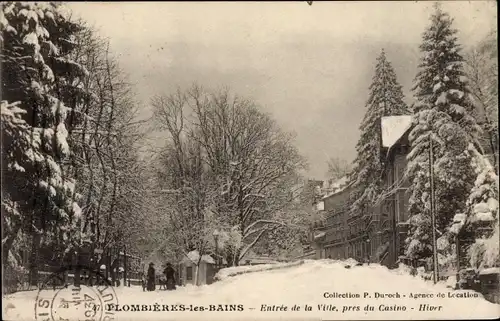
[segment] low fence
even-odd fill
[[[16,275],[3,275],[3,282],[8,283],[9,287],[5,286],[3,290],[6,294],[21,291],[30,291],[39,289],[43,285],[54,289],[58,289],[62,288],[68,284],[74,284],[74,273],[68,273],[65,277],[65,279],[52,278],[50,283],[48,285],[47,283],[53,274],[53,272],[42,271],[38,271],[38,281],[37,285],[30,285],[29,271],[25,271],[16,273]],[[117,286],[123,285],[128,286],[142,286],[142,280],[140,277],[140,273],[135,273],[126,279],[125,284],[123,284],[123,278],[117,278]],[[91,285],[88,279],[85,275],[81,275],[81,283],[87,285]],[[111,285],[111,279],[109,276],[108,281]]]

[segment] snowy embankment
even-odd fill
[[[469,291],[453,291],[440,284],[434,285],[419,278],[404,274],[400,271],[392,271],[379,265],[356,266],[355,262],[342,262],[330,260],[306,261],[302,264],[285,268],[243,274],[229,277],[213,284],[199,287],[187,286],[171,292],[167,291],[143,292],[140,287],[124,288],[115,289],[119,306],[112,310],[114,320],[201,320],[312,319],[377,319],[381,320],[398,319],[463,319],[494,318],[500,316],[500,306],[486,301],[479,294]],[[21,292],[4,298],[4,320],[33,320],[36,292]],[[63,315],[72,320],[84,319],[83,311],[72,305]],[[300,311],[292,311],[293,306],[299,307]],[[365,311],[367,304],[374,309]],[[11,307],[5,312],[8,303]],[[55,310],[58,304],[54,303]]]
[[[227,279],[228,277],[232,277],[243,274],[255,272],[259,272],[273,270],[287,268],[300,265],[304,263],[304,259],[300,261],[285,263],[263,264],[231,267],[222,269],[216,274],[215,279],[219,281]]]

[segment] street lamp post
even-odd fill
[[[436,283],[439,281],[438,262],[437,250],[436,231],[435,205],[434,184],[434,171],[433,167],[434,165],[433,144],[432,135],[429,135],[429,165],[430,187],[430,204],[432,236],[433,260],[433,282]]]
[[[214,230],[213,234],[215,242],[215,257],[216,267],[218,270],[219,266],[219,261],[218,246],[218,242],[219,232],[216,228],[216,230]]]

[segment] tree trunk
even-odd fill
[[[232,246],[228,246],[225,250],[225,256],[227,263],[228,267],[230,267],[234,266],[234,251]]]
[[[123,269],[124,267],[123,276],[123,280],[124,284],[122,285],[126,286],[128,285],[127,283],[128,271],[128,267],[127,256],[126,247],[124,247],[124,260]]]
[[[235,252],[234,255],[234,261],[233,266],[239,266],[241,250],[241,248],[237,248],[234,252]]]
[[[73,282],[75,287],[80,287],[81,283],[81,271],[80,262],[81,264],[80,256],[80,252],[78,249],[75,254],[74,253],[75,257],[74,263],[75,261],[74,268],[74,282]]]
[[[116,258],[113,262],[111,257],[111,262],[112,262],[110,266],[111,280],[111,282],[112,286],[116,286],[116,271],[117,267],[116,266],[117,260]]]
[[[195,275],[195,279],[194,281],[196,282],[194,282],[197,287],[199,284],[198,285],[199,281],[198,283],[199,279],[199,264],[195,266],[196,270]]]
[[[107,252],[105,264],[106,264],[105,275],[106,282],[108,282],[110,276],[111,260],[111,255],[109,249]]]
[[[11,249],[14,241],[16,237],[17,233],[18,232],[14,233],[13,233],[7,237],[6,241],[2,244],[2,258],[5,265],[8,261],[8,256]]]
[[[489,134],[489,139],[490,147],[492,152],[493,160],[494,164],[493,164],[496,174],[498,175],[499,173],[498,168],[499,170],[498,157],[498,152],[497,148],[498,144],[498,137],[494,132],[490,131]]]
[[[9,230],[8,236],[3,235],[2,239],[6,239],[5,240],[2,245],[2,256],[3,260],[4,261],[1,261],[6,263],[8,259],[9,253],[18,234],[20,229],[21,229],[21,223],[17,218],[16,220],[12,222],[12,226]],[[3,216],[2,220],[2,224],[6,224],[5,219]],[[7,234],[7,229],[4,225],[4,233]]]
[[[41,235],[38,233],[33,233],[32,236],[32,245],[30,261],[30,268],[29,275],[30,285],[34,286],[38,286],[39,256],[40,247],[41,239]]]

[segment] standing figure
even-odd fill
[[[176,289],[175,280],[175,271],[170,263],[167,263],[165,268],[164,273],[166,277],[166,284],[167,290],[174,290]]]
[[[141,281],[143,292],[146,291],[147,287],[147,276],[145,272],[143,271],[141,275]]]
[[[149,265],[147,276],[148,280],[147,281],[147,290],[150,291],[154,291],[155,289],[155,274],[154,263],[151,262]]]

